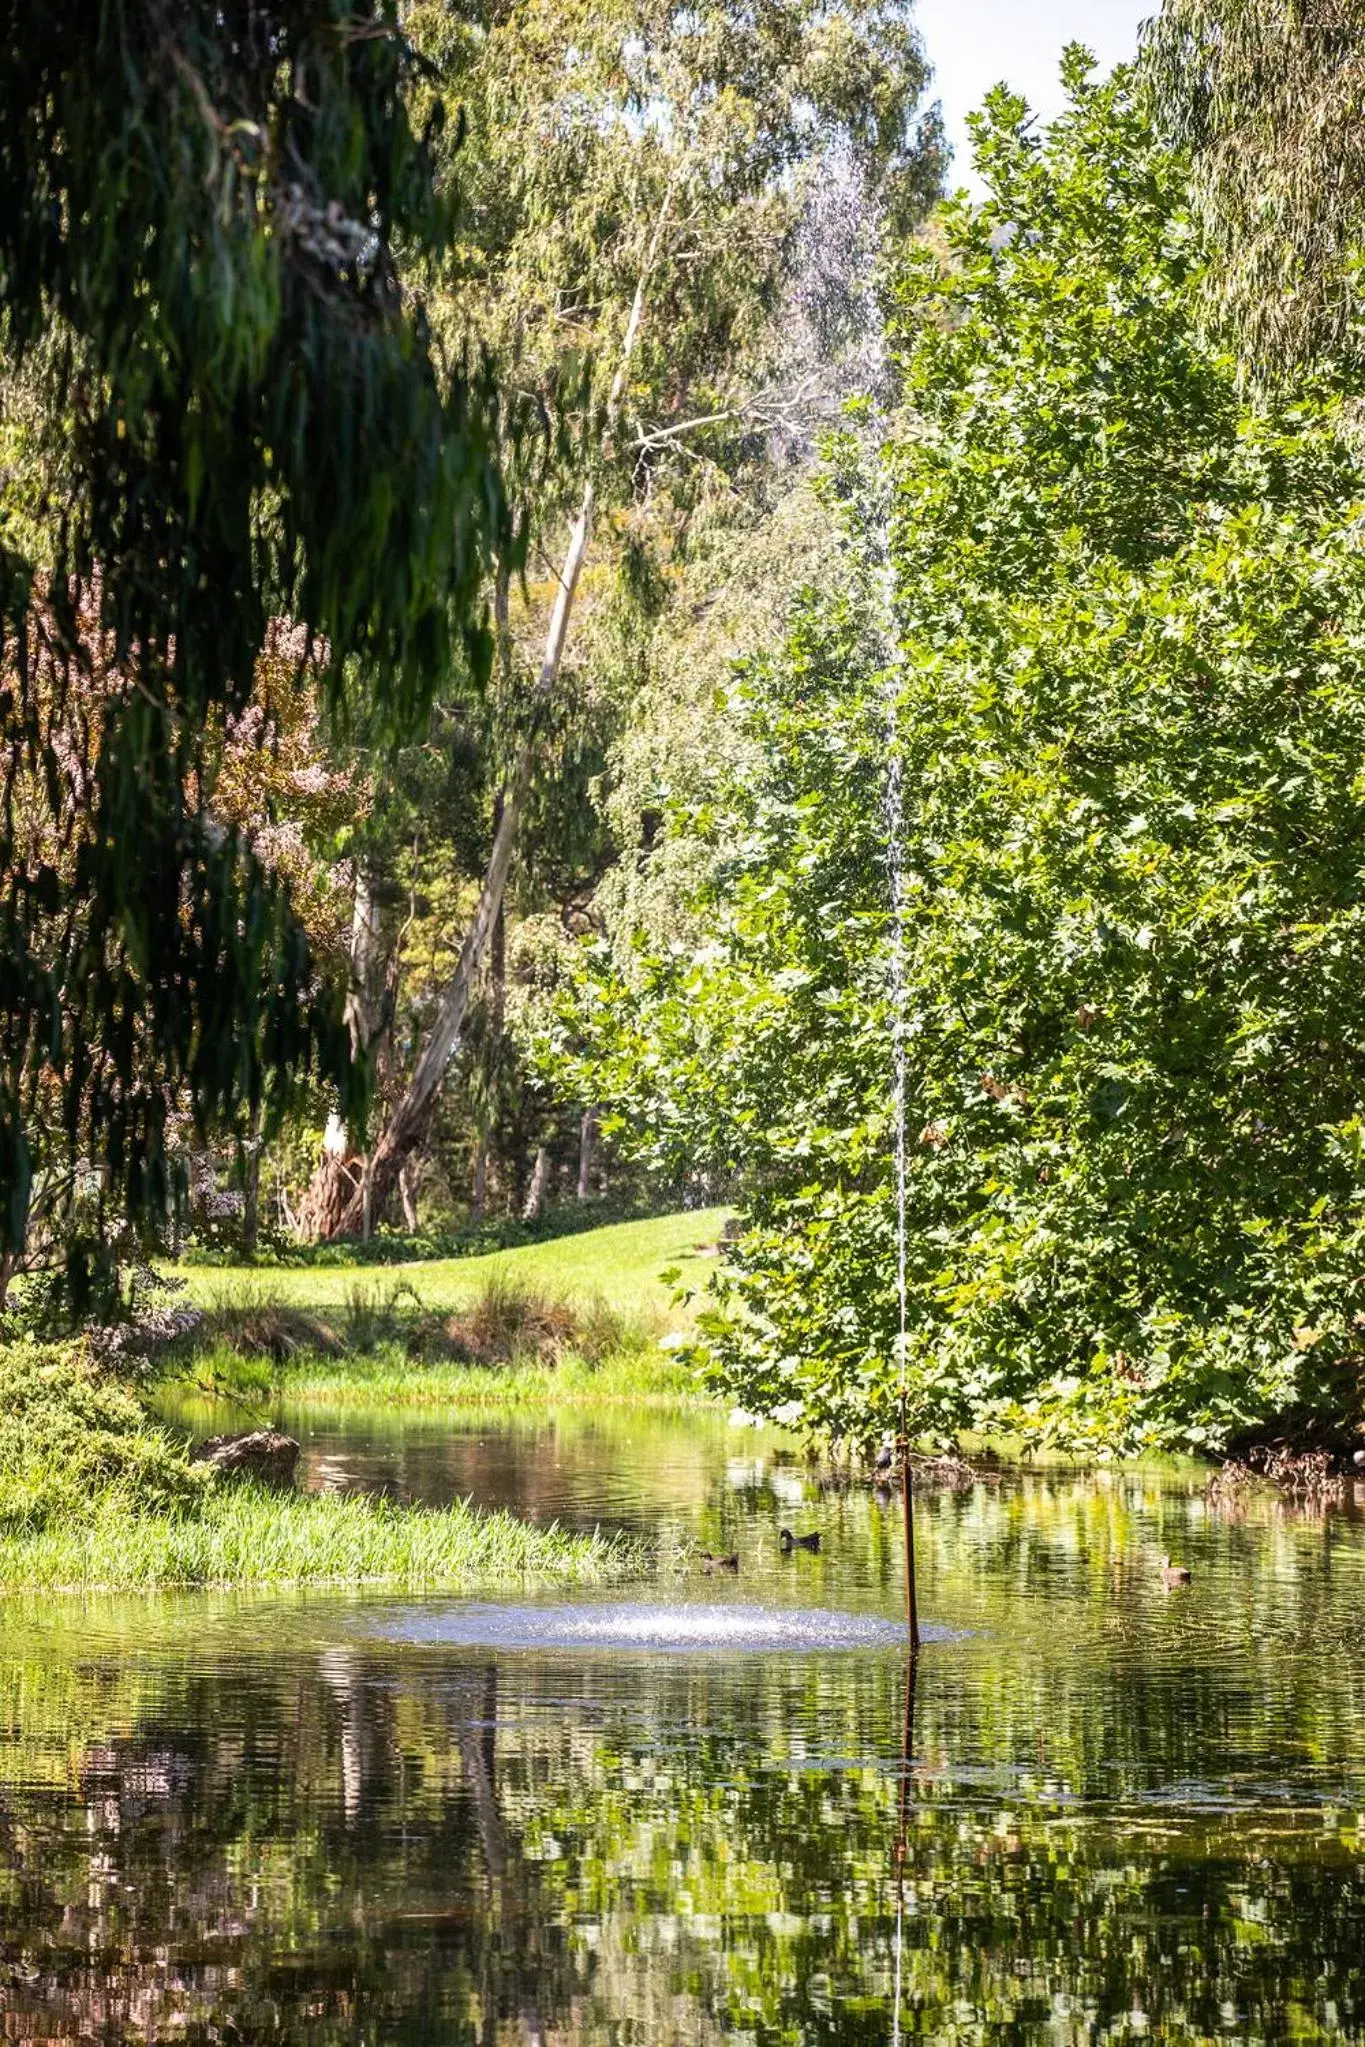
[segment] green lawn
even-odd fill
[[[555,1296],[582,1301],[601,1298],[622,1315],[652,1318],[668,1315],[672,1289],[658,1277],[665,1268],[680,1267],[687,1284],[700,1289],[713,1263],[703,1248],[714,1245],[728,1211],[718,1208],[610,1225],[598,1230],[477,1257],[408,1264],[287,1269],[278,1268],[177,1266],[169,1269],[187,1280],[192,1302],[205,1308],[245,1302],[278,1304],[305,1309],[342,1308],[362,1288],[385,1300],[400,1286],[415,1293],[424,1307],[454,1310],[468,1305],[498,1279],[533,1287]]]

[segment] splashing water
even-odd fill
[[[887,756],[884,802],[885,853],[890,913],[888,968],[891,1013],[898,1320],[897,1351],[901,1438],[907,1434],[907,1127],[908,1064],[905,1019],[905,977],[906,897],[904,866],[904,799],[903,766],[899,743],[899,635],[896,621],[887,478],[880,466],[875,481],[874,545],[879,636],[884,654],[882,713]]]
[[[900,1375],[901,1430],[904,1435],[906,1420],[907,1246],[907,1055],[905,1025],[905,887],[903,861],[904,810],[903,773],[897,730],[897,667],[894,660],[888,670],[884,693],[888,762],[885,795],[886,857],[890,890],[891,927],[889,969],[892,1018],[893,1090],[898,1312],[899,1316],[897,1362]],[[890,570],[888,562],[883,579],[887,589],[887,612],[890,619]]]
[[[626,1650],[677,1652],[691,1650],[810,1651],[887,1649],[898,1646],[904,1638],[899,1627],[876,1616],[831,1611],[770,1608],[758,1605],[621,1601],[547,1606],[463,1602],[443,1607],[415,1606],[388,1612],[367,1630],[388,1641],[511,1649]]]
[[[890,914],[889,988],[892,1016],[894,1169],[895,1178],[898,1319],[899,1429],[903,1447],[908,1434],[907,1335],[907,1117],[908,1067],[905,1026],[905,916],[903,764],[899,746],[898,696],[900,675],[888,512],[884,489],[878,492],[878,568],[879,624],[886,654],[883,707],[887,770],[884,793],[884,822]],[[904,1948],[904,1801],[897,1867],[891,2047],[900,2047]],[[913,1569],[907,1532],[907,1566]],[[905,1513],[910,1514],[908,1483]],[[901,1767],[908,1769],[908,1754]]]

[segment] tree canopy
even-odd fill
[[[1173,141],[1191,152],[1193,207],[1210,257],[1209,300],[1258,369],[1277,376],[1306,361],[1354,383],[1361,372],[1363,340],[1358,277],[1365,248],[1365,143],[1359,118],[1365,77],[1365,16],[1357,0],[1167,0],[1148,27],[1144,61],[1163,127]]]
[[[912,249],[898,285],[899,407],[881,457],[892,498],[886,535],[863,449],[850,439],[832,466],[849,534],[841,580],[812,591],[785,649],[742,670],[733,703],[757,750],[723,799],[674,822],[717,846],[700,943],[649,956],[599,951],[575,1020],[598,1044],[597,1086],[660,1160],[685,1155],[739,1175],[747,1218],[708,1337],[729,1392],[750,1410],[864,1440],[894,1425],[898,1374],[890,1039],[903,1028],[908,1062],[909,1384],[921,1429],[1017,1428],[1106,1445],[1220,1445],[1273,1413],[1347,1409],[1358,1373],[1361,1045],[1362,742],[1360,469],[1330,407],[1254,402],[1200,327],[1196,253],[1180,162],[1153,139],[1126,74],[1098,86],[1071,52],[1068,112],[1039,138],[1021,102],[997,95],[976,135],[988,200],[946,210],[941,250]],[[891,1011],[884,789],[889,744],[904,788],[903,1010]]]
[[[694,521],[723,499],[747,512],[766,492],[775,427],[806,426],[816,397],[827,399],[828,363],[794,375],[791,300],[811,243],[804,235],[820,183],[842,172],[886,224],[918,217],[936,187],[942,154],[936,117],[919,113],[926,66],[903,0],[805,1],[780,7],[551,6],[530,0],[461,25],[438,9],[417,10],[413,28],[445,66],[445,93],[466,99],[481,146],[463,217],[459,272],[441,304],[448,332],[489,342],[505,377],[559,412],[587,364],[593,404],[531,483],[506,463],[538,575],[518,634],[509,622],[503,636],[517,738],[496,805],[484,881],[409,1075],[358,1175],[343,1161],[321,1175],[312,1207],[325,1234],[357,1234],[389,1199],[426,1138],[464,1033],[518,847],[521,819],[544,763],[541,733],[557,712],[588,585],[601,589],[618,565],[637,589],[664,593]],[[859,270],[857,245],[843,252],[847,276]],[[506,586],[498,588],[500,616],[511,619]]]

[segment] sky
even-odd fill
[[[948,179],[950,189],[966,183],[974,192],[980,189],[972,174],[965,115],[979,107],[989,87],[1003,80],[1045,118],[1060,110],[1061,98],[1058,75],[1061,51],[1069,41],[1081,41],[1094,51],[1103,69],[1135,54],[1139,24],[1155,12],[1158,0],[917,0],[914,15],[935,73],[929,94],[942,102],[948,138],[954,152]]]

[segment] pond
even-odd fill
[[[901,1530],[897,1505],[868,1488],[823,1488],[779,1441],[710,1416],[420,1417],[350,1412],[305,1423],[307,1484],[383,1484],[414,1500],[469,1494],[543,1520],[618,1526],[741,1556],[739,1573],[579,1595],[567,1622],[557,1601],[399,1601],[382,1595],[10,1601],[0,1644],[0,2014],[4,2038],[286,2042],[781,2042],[1365,2039],[1365,1522],[1356,1503],[1311,1517],[1267,1497],[1220,1509],[1193,1468],[1016,1472],[920,1501],[922,1609],[934,1628],[912,1686],[899,1635]],[[820,1554],[783,1555],[781,1526],[822,1532]],[[1191,1586],[1168,1590],[1159,1565],[1165,1551],[1193,1567]]]

